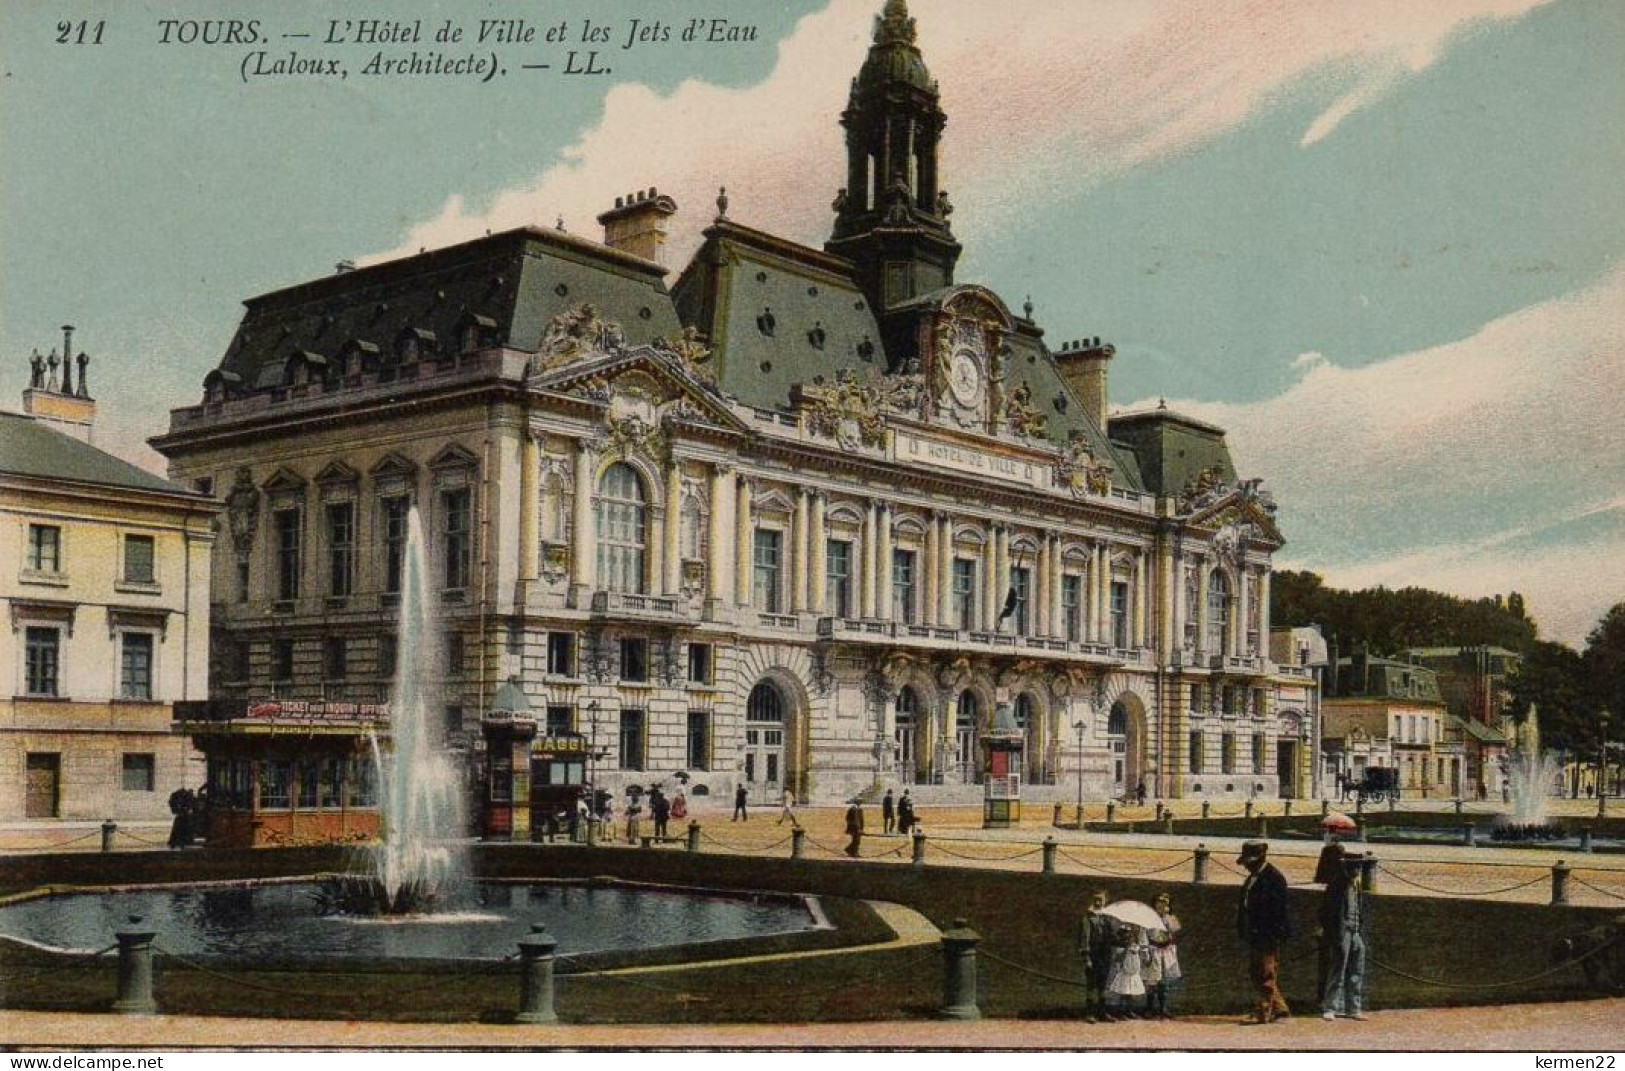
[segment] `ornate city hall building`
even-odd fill
[[[848,173],[822,250],[732,220],[725,195],[696,255],[673,281],[660,260],[674,201],[652,189],[622,197],[602,217],[604,241],[530,227],[314,280],[253,298],[199,405],[175,411],[169,432],[155,440],[177,480],[214,492],[227,507],[215,564],[213,694],[221,700],[385,701],[398,650],[394,621],[410,508],[420,512],[441,607],[447,727],[473,749],[498,687],[515,679],[545,735],[584,734],[606,786],[684,779],[724,799],[742,782],[755,798],[831,802],[901,784],[930,800],[979,797],[984,738],[999,707],[1021,730],[1027,798],[1120,795],[1221,798],[1307,793],[1312,762],[1312,671],[1268,658],[1270,557],[1282,544],[1269,494],[1235,474],[1221,429],[1162,408],[1107,419],[1107,372],[1115,351],[1097,338],[1050,344],[1031,312],[954,276],[959,250],[937,161],[946,121],[903,0],[888,0],[844,114]]]

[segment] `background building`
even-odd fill
[[[1335,673],[1322,702],[1325,723],[1323,745],[1336,770],[1358,783],[1368,767],[1396,768],[1399,787],[1404,796],[1459,796],[1465,787],[1462,742],[1446,733],[1448,715],[1434,672],[1413,663],[1371,657],[1363,651],[1337,660]]]
[[[436,650],[449,732],[471,746],[498,684],[517,676],[547,734],[586,734],[606,784],[690,778],[690,795],[725,794],[742,781],[757,797],[835,801],[899,781],[944,798],[978,794],[980,739],[1003,703],[1026,737],[1026,778],[1039,795],[1116,794],[1223,797],[1305,791],[1312,768],[1313,673],[1275,665],[1267,652],[1270,560],[1282,540],[1259,480],[1238,481],[1221,430],[1162,408],[1107,420],[1107,371],[1114,351],[1096,337],[1051,347],[1033,317],[982,286],[954,282],[958,250],[937,156],[946,120],[902,0],[889,0],[844,115],[849,171],[823,251],[730,220],[725,195],[697,253],[669,289],[660,257],[673,202],[652,189],[625,195],[602,218],[604,242],[532,227],[301,284],[253,299],[199,406],[178,410],[157,446],[177,478],[225,499],[228,535],[216,549],[214,691],[223,701],[273,697],[371,702],[386,696],[397,649],[393,620],[411,506],[422,518],[446,630]]]
[[[36,356],[22,414],[0,412],[0,579],[0,600],[7,617],[0,644],[0,818],[163,819],[171,790],[202,781],[187,741],[171,732],[172,703],[206,695],[211,553],[218,508],[209,497],[150,475],[89,445],[96,407],[85,381],[88,359],[78,355],[76,387],[66,361],[59,378],[55,353],[47,363]],[[69,327],[63,353],[72,353]]]

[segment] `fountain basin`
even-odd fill
[[[787,894],[724,894],[589,882],[488,880],[468,883],[444,900],[434,914],[372,918],[321,912],[325,881],[307,878],[284,881],[160,887],[60,894],[0,906],[0,935],[50,950],[83,951],[105,947],[114,932],[131,928],[130,916],[139,916],[141,928],[156,931],[161,950],[191,959],[251,963],[257,966],[375,963],[498,962],[510,956],[533,923],[543,923],[558,941],[560,954],[578,955],[672,948],[829,929],[814,898]]]

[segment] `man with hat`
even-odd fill
[[[1268,844],[1263,841],[1248,841],[1243,846],[1238,862],[1249,873],[1241,889],[1238,917],[1238,934],[1249,951],[1249,974],[1258,994],[1257,1008],[1249,1022],[1266,1023],[1288,1018],[1291,1012],[1279,989],[1278,976],[1281,943],[1293,936],[1287,896],[1287,883],[1281,872],[1267,861]]]

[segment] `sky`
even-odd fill
[[[1625,5],[1609,0],[1021,0],[910,0],[923,51],[949,116],[942,167],[964,253],[957,278],[991,286],[1016,308],[1029,296],[1052,342],[1097,334],[1115,345],[1111,403],[1124,411],[1158,403],[1226,426],[1239,469],[1274,490],[1287,541],[1277,565],[1314,570],[1339,587],[1422,585],[1471,597],[1521,591],[1544,636],[1576,645],[1625,588],[1625,103]],[[623,192],[655,186],[679,201],[669,263],[684,264],[726,184],[732,219],[821,246],[845,167],[838,118],[882,0],[663,0],[367,0],[206,3],[210,26],[179,24],[173,3],[10,0],[0,6],[0,405],[18,405],[30,351],[60,345],[60,324],[75,323],[100,405],[100,445],[161,471],[144,439],[165,430],[167,409],[195,403],[249,296],[328,273],[340,259],[373,262],[516,225],[555,223],[596,238],[595,216]],[[365,74],[377,51],[484,55],[501,71],[489,80]],[[397,45],[323,39],[374,18],[422,22],[423,42]],[[349,76],[242,76],[289,54],[339,62]],[[526,20],[534,42],[472,44],[480,20]],[[724,19],[736,40],[683,42],[693,18]],[[250,22],[263,43],[209,42],[233,19]],[[467,36],[455,44],[431,39],[448,19]],[[633,20],[660,41],[627,42]],[[610,39],[586,43],[588,21]]]

